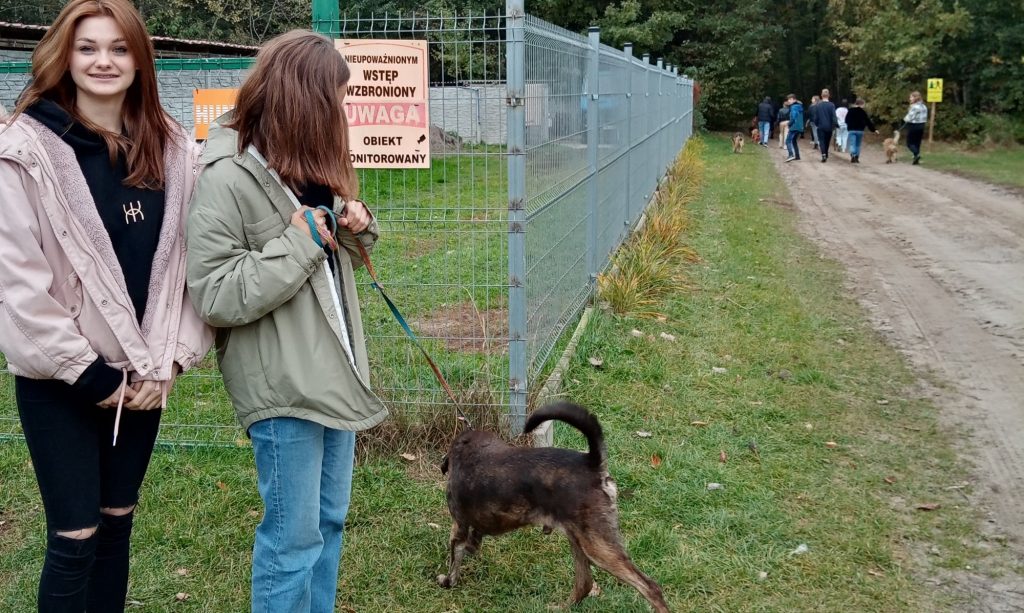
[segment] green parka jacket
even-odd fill
[[[338,233],[337,274],[332,276],[323,249],[289,221],[296,208],[276,178],[250,153],[238,154],[236,131],[214,123],[200,163],[204,165],[195,187],[187,225],[187,284],[192,301],[201,318],[217,328],[216,345],[219,364],[240,424],[247,430],[254,422],[271,417],[296,417],[341,430],[366,430],[386,418],[388,410],[369,388],[368,364],[353,270],[362,264],[353,235],[343,229]],[[376,221],[357,237],[369,252],[378,236]],[[343,346],[343,325],[353,348],[351,357]],[[336,198],[335,210],[340,213],[343,202]],[[333,299],[336,294],[342,307],[339,311]]]

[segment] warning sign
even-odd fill
[[[927,82],[927,102],[942,102],[943,94],[943,78],[929,78]]]
[[[426,41],[394,40],[355,40],[335,40],[336,47],[345,57],[351,71],[345,103],[353,165],[357,168],[429,168],[430,162],[428,102],[428,50]]]
[[[208,138],[209,125],[222,115],[234,108],[238,92],[234,87],[226,89],[195,89],[193,95],[195,139],[204,140]]]

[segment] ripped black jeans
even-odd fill
[[[162,411],[122,411],[117,447],[112,446],[115,411],[86,403],[64,382],[53,380],[37,380],[15,377],[15,390],[21,423],[41,494],[47,525],[47,548],[40,580],[38,610],[42,613],[119,613],[124,610],[127,590],[129,551],[133,514],[122,515],[102,514],[100,508],[120,509],[132,507],[138,502],[139,490],[151,456]],[[96,532],[90,538],[74,539],[57,533],[95,528]]]

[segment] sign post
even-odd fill
[[[929,129],[928,142],[932,145],[936,108],[936,103],[942,102],[943,96],[943,78],[929,78],[927,84],[927,100],[931,105],[929,116]]]
[[[348,123],[352,162],[355,168],[430,168],[430,148],[428,106],[428,41],[351,39],[334,41],[336,47],[344,56],[352,73],[344,103]]]

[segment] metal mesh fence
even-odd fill
[[[601,45],[597,31],[585,37],[523,14],[520,0],[509,0],[507,15],[410,15],[346,16],[313,27],[342,39],[413,39],[429,41],[431,160],[430,169],[360,170],[361,197],[372,207],[383,233],[373,257],[383,282],[466,404],[513,430],[522,427],[528,397],[560,336],[572,325],[593,291],[595,279],[649,202],[665,169],[689,137],[692,121],[692,82],[624,51]],[[371,360],[372,384],[401,421],[427,419],[450,410],[434,377],[360,272],[362,309]],[[199,368],[179,378],[163,420],[161,440],[181,444],[232,444],[242,438],[212,357]],[[237,87],[243,80],[248,59],[225,69],[223,62],[158,65],[161,99],[167,110],[187,127],[192,127],[192,91],[197,88]],[[0,436],[19,432],[11,376],[0,374]],[[27,81],[27,74],[4,74],[0,68],[0,102],[10,108]]]

